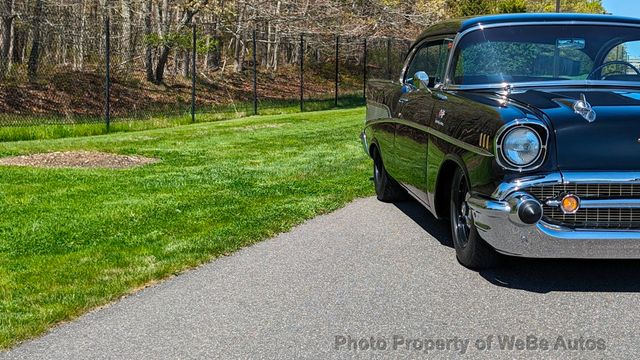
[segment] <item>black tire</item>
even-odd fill
[[[406,192],[387,172],[385,168],[381,157],[377,149],[373,149],[373,179],[378,200],[385,202],[393,202],[403,200],[406,198]]]
[[[470,188],[468,180],[461,169],[457,169],[453,177],[451,190],[450,203],[450,219],[453,242],[455,248],[458,261],[467,268],[478,270],[495,267],[500,263],[501,257],[496,251],[481,238],[474,223],[467,201],[467,196]]]

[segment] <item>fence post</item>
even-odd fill
[[[197,31],[195,22],[193,22],[192,27],[192,72],[191,70],[192,76],[192,81],[191,112],[192,122],[196,122],[196,71],[197,37]]]
[[[387,74],[386,79],[389,80],[391,79],[391,54],[392,40],[391,38],[387,38]]]
[[[367,39],[365,36],[364,41],[364,58],[363,63],[364,61],[363,78],[363,97],[366,102],[367,85],[368,67],[368,58]]]
[[[336,39],[335,60],[335,101],[334,105],[337,109],[338,106],[339,88],[339,51],[340,39],[339,35],[336,35]]]
[[[305,51],[304,50],[304,35],[303,32],[300,36],[300,108],[301,112],[304,112],[304,55]]]
[[[110,25],[110,18],[108,14],[105,18],[105,77],[105,115],[106,131],[109,132],[110,130],[110,87],[111,83],[110,74]]]
[[[257,36],[255,28],[253,31],[253,105],[254,115],[258,115],[258,105],[257,84],[257,43]]]

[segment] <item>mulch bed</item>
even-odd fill
[[[70,151],[68,152],[55,152],[0,158],[0,165],[46,168],[93,168],[122,169],[146,165],[154,163],[158,161],[157,159],[140,156],[120,155],[100,152],[80,151]]]

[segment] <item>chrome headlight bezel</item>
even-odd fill
[[[508,165],[515,168],[525,168],[533,164],[538,160],[542,153],[542,139],[536,130],[528,126],[514,126],[506,131],[504,135],[501,147],[503,156]],[[530,145],[524,148],[519,148],[519,145]],[[526,158],[518,153],[522,151]]]
[[[540,120],[532,119],[517,119],[503,126],[497,133],[495,138],[496,160],[499,165],[506,170],[521,172],[535,170],[542,166],[546,158],[549,135],[549,131],[546,124]],[[532,162],[522,165],[517,164],[510,160],[505,153],[504,142],[507,136],[514,131],[523,128],[532,131],[537,137],[540,142],[540,146],[538,154]]]

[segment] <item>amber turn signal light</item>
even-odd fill
[[[561,202],[561,208],[565,214],[574,214],[579,210],[580,206],[580,200],[577,196],[570,194],[564,197]]]

